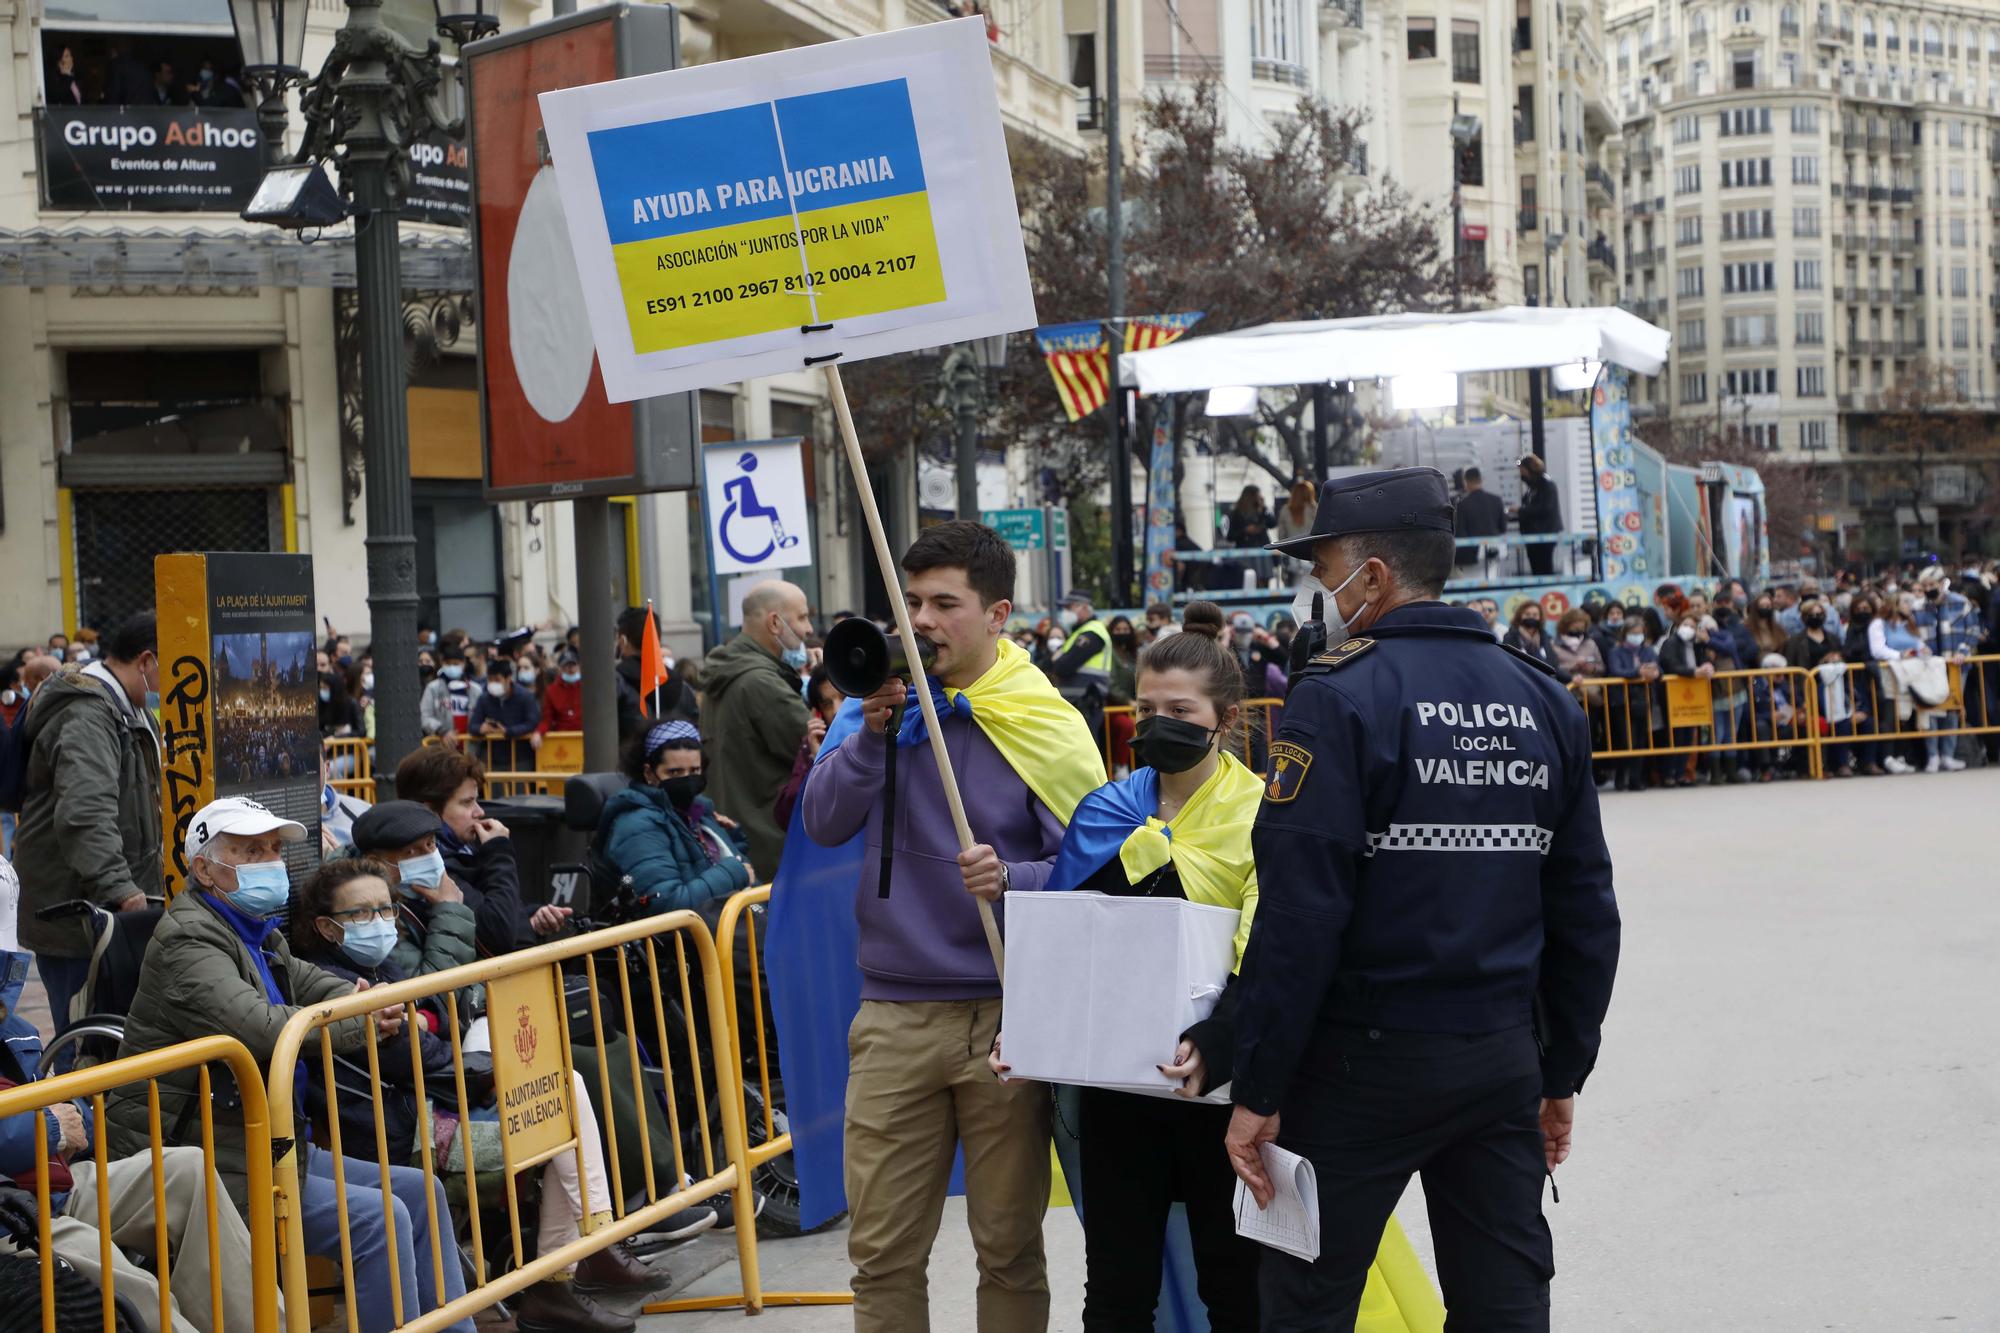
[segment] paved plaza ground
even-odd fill
[[[1556,1328],[1571,1333],[1779,1333],[1792,1330],[2000,1329],[2000,890],[2000,769],[1962,773],[1606,796],[1603,804],[1625,922],[1625,953],[1598,1072],[1579,1102],[1575,1157],[1558,1173],[1563,1202],[1547,1209],[1557,1238]],[[933,1329],[950,1333],[973,1330],[974,1270],[961,1201],[951,1202],[932,1267]],[[768,1290],[841,1290],[847,1279],[843,1233],[761,1246]],[[1060,1210],[1046,1222],[1057,1331],[1079,1329],[1083,1243],[1073,1215]],[[850,1327],[847,1309],[771,1309],[750,1328],[777,1333]],[[744,1326],[738,1313],[652,1317],[645,1333],[707,1333]],[[1431,1246],[1419,1190],[1413,1187],[1400,1216],[1427,1260]],[[689,1272],[730,1255],[716,1237],[670,1262]],[[694,1293],[735,1288],[731,1262],[691,1284]]]

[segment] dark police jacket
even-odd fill
[[[1234,1100],[1262,1115],[1278,1111],[1316,1031],[1343,1025],[1472,1035],[1526,1025],[1539,1007],[1545,1097],[1573,1094],[1594,1065],[1616,966],[1620,929],[1582,710],[1547,670],[1497,644],[1476,612],[1424,601],[1397,608],[1302,671],[1289,695],[1253,837],[1261,901],[1241,971]]]

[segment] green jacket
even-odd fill
[[[768,879],[775,871],[785,835],[774,814],[775,801],[789,778],[809,721],[800,677],[745,632],[740,635],[708,655],[702,664],[702,728],[707,765],[705,789],[717,812],[737,821],[747,837],[749,857],[759,878]]]
[[[155,721],[144,707],[127,712],[100,679],[71,664],[49,678],[34,695],[24,723],[23,740],[29,748],[22,809],[12,857],[21,882],[19,938],[33,952],[72,957],[89,956],[93,937],[84,921],[42,922],[35,916],[39,909],[82,898],[110,907],[136,893],[163,893],[161,749]]]
[[[353,984],[292,955],[281,928],[273,932],[262,946],[275,981],[291,1005],[270,1003],[248,946],[200,890],[193,886],[177,895],[160,920],[146,952],[138,987],[118,1053],[121,1059],[204,1036],[227,1035],[241,1041],[268,1078],[272,1053],[281,1030],[298,1009],[350,993]],[[240,1209],[247,1208],[246,1159],[239,1098],[234,1079],[224,1066],[211,1068],[215,1107],[212,1115],[218,1174]],[[159,1078],[163,1141],[168,1145],[201,1145],[198,1071],[192,1069]],[[150,1145],[146,1084],[137,1083],[115,1090],[108,1099],[109,1149],[113,1158],[147,1153]],[[366,1018],[354,1017],[329,1026],[336,1053],[365,1050]],[[308,1071],[319,1069],[319,1041],[310,1038],[300,1052]],[[382,1058],[408,1057],[399,1037],[381,1042]],[[372,1156],[372,1145],[354,1145],[355,1154]],[[305,1122],[300,1111],[294,1134],[304,1136]]]

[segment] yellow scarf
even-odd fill
[[[1106,781],[1100,748],[1078,710],[1064,699],[1019,645],[1004,637],[999,640],[996,664],[962,691],[946,687],[948,700],[963,694],[972,707],[973,720],[1038,799],[1066,825],[1079,801]]]
[[[1188,901],[1238,909],[1241,913],[1235,941],[1238,968],[1248,942],[1258,894],[1257,876],[1251,850],[1251,831],[1264,795],[1264,783],[1232,754],[1224,750],[1214,772],[1169,822],[1152,815],[1129,835],[1120,850],[1120,864],[1133,884],[1172,860]]]

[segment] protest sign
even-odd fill
[[[986,35],[979,19],[967,19],[540,94],[540,104],[607,395],[621,401],[1010,332],[1035,322]]]

